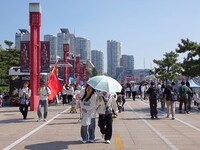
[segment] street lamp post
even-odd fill
[[[30,32],[30,71],[30,87],[31,91],[30,108],[32,111],[37,110],[39,99],[38,90],[39,86],[40,74],[40,34],[41,16],[41,8],[40,3],[30,3],[29,6]]]

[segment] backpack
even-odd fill
[[[186,95],[187,91],[185,86],[181,86],[180,89],[180,95]]]

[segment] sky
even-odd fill
[[[71,33],[75,33],[75,37],[84,37],[91,40],[91,50],[99,50],[104,52],[105,65],[105,73],[107,68],[107,40],[114,40],[122,42],[122,54],[133,55],[135,60],[135,69],[151,69],[156,66],[153,62],[153,59],[160,59],[164,58],[163,54],[175,50],[182,39],[188,38],[193,41],[200,42],[200,0],[116,0],[40,0],[36,1],[22,0],[5,0],[1,1],[0,18],[1,18],[0,25],[0,44],[5,48],[4,40],[15,41],[15,34],[20,28],[24,28],[30,30],[29,23],[29,2],[37,2],[41,3],[42,11],[41,40],[43,40],[43,34],[53,34],[55,35],[60,32],[60,28],[68,28]],[[179,61],[182,61],[183,56],[179,56]]]

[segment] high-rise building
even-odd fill
[[[120,66],[121,50],[121,42],[116,41],[112,40],[108,40],[107,43],[107,74],[112,77],[116,78],[116,68]]]
[[[75,49],[76,49],[75,55],[80,55],[81,60],[87,61],[85,60],[90,60],[90,51],[91,53],[90,46],[90,40],[85,38],[79,37],[77,37],[76,40],[75,45],[76,45]]]
[[[30,34],[28,30],[24,29],[19,29],[20,33],[16,33],[15,36],[15,48],[20,49],[20,42],[23,41],[30,41]]]
[[[120,66],[124,67],[126,70],[130,70],[133,71],[134,69],[134,56],[132,55],[122,55],[121,59],[120,60]]]
[[[48,35],[44,35],[44,41],[49,41],[50,43],[50,61],[52,62],[56,61],[57,53],[57,37],[55,35],[47,34]]]
[[[91,61],[92,63],[95,67],[99,75],[100,73],[102,75],[104,72],[104,59],[103,52],[96,50],[91,50]]]
[[[63,44],[70,44],[70,53],[73,54],[74,54],[75,48],[75,38],[74,34],[71,34],[67,28],[61,28],[60,31],[61,29],[61,33],[58,33],[57,36],[57,55],[62,58],[63,58]]]

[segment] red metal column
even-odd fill
[[[83,78],[84,78],[83,81],[84,81],[83,84],[85,87],[86,87],[87,82],[86,84],[87,80],[87,68],[86,64],[83,64],[83,75],[84,73]]]
[[[37,110],[39,99],[38,91],[40,78],[40,34],[41,16],[41,10],[40,3],[30,3],[29,6],[30,31],[30,70],[30,84],[31,94],[30,105],[30,109],[33,111]]]
[[[76,84],[79,85],[80,83],[80,56],[77,56],[76,59]]]
[[[68,66],[70,53],[69,44],[63,44],[64,59],[64,62],[67,64],[64,68],[64,82],[67,84],[69,84],[69,70]]]

